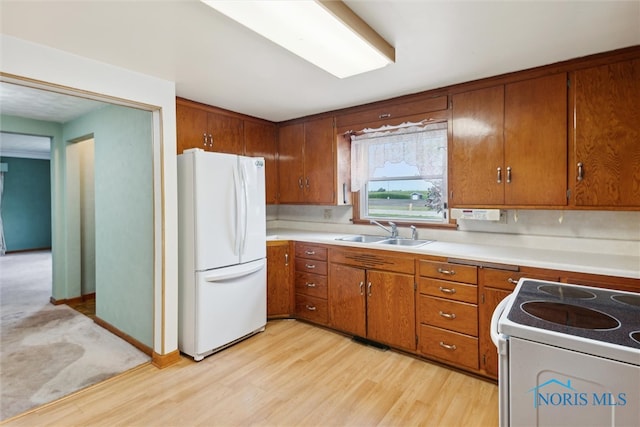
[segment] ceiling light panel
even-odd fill
[[[395,50],[345,5],[339,1],[330,1],[324,2],[308,0],[286,1],[233,1],[201,0],[207,5],[304,59],[338,77],[343,78],[381,68],[395,61]]]

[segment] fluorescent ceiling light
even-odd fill
[[[232,19],[308,61],[336,76],[342,78],[381,68],[395,61],[395,49],[390,45],[341,1],[286,0],[274,1],[200,0],[206,4]]]

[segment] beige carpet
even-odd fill
[[[49,303],[51,292],[51,252],[35,252],[0,256],[0,420],[6,419],[30,409],[52,401],[149,361],[149,357],[132,346],[94,323],[91,319],[63,305],[55,306]]]

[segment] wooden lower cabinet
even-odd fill
[[[293,311],[292,308],[293,295],[291,283],[292,263],[290,244],[288,241],[275,241],[267,243],[267,318],[290,317]]]
[[[420,353],[442,360],[448,361],[456,365],[476,370],[478,363],[478,338],[460,333],[424,324],[421,323],[419,333],[419,344],[418,349]]]
[[[365,254],[341,249],[336,257],[344,262],[350,259],[355,265],[347,265],[330,261],[329,270],[329,325],[338,330],[397,348],[414,351],[416,347],[415,318],[415,280],[413,271],[406,273],[367,268],[367,263],[375,262],[377,255]],[[413,259],[410,258],[410,269],[413,270]]]
[[[511,269],[480,268],[478,273],[479,295],[479,310],[478,315],[479,337],[479,367],[483,374],[493,378],[498,378],[498,359],[497,350],[490,336],[490,327],[492,314],[499,303],[505,298],[512,293],[519,279],[523,277],[540,280],[559,281],[560,275],[556,276],[552,273],[536,269],[514,267]]]

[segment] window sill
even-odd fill
[[[384,224],[389,221],[393,222],[399,226],[405,226],[407,227],[413,225],[417,228],[422,229],[443,229],[456,230],[458,227],[457,223],[422,223],[416,222],[416,223],[391,219],[380,219],[379,221]],[[353,224],[364,225],[371,225],[370,220],[358,219],[353,218],[352,221]]]

